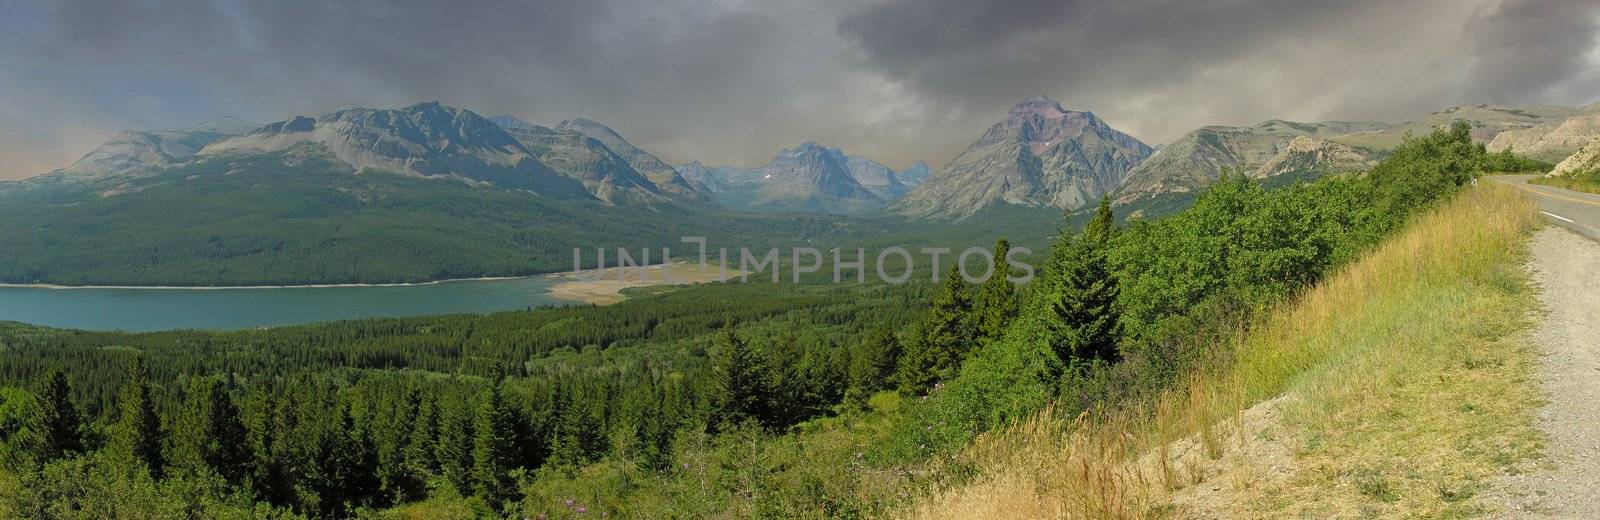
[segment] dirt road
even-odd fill
[[[1488,501],[1504,508],[1496,517],[1584,519],[1600,518],[1600,244],[1561,227],[1546,227],[1532,238],[1532,269],[1540,290],[1539,298],[1547,314],[1533,333],[1543,355],[1538,372],[1539,381],[1551,401],[1537,412],[1537,425],[1549,438],[1547,464],[1528,473],[1502,478],[1487,494]],[[1600,226],[1600,222],[1583,222],[1582,226]]]

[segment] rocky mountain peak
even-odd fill
[[[914,217],[966,218],[994,204],[1077,208],[1118,187],[1129,170],[1152,152],[1150,147],[1130,136],[1118,131],[1090,112],[1068,110],[1048,97],[1035,97],[1019,103],[949,164],[894,204],[894,211]]]
[[[1001,143],[1015,142],[1027,145],[1030,151],[1036,155],[1042,154],[1051,147],[1089,132],[1104,134],[1112,130],[1090,112],[1067,110],[1054,100],[1046,97],[1036,97],[1023,101],[1009,111],[1006,118],[992,126],[985,133],[973,146],[983,147]]]
[[[524,130],[535,128],[537,125],[528,122],[509,114],[504,114],[487,118],[493,123],[504,128]]]
[[[675,169],[654,155],[635,146],[610,127],[595,121],[579,117],[559,123],[555,129],[576,132],[597,140],[623,158],[629,166],[665,192],[672,195],[688,199],[700,200],[706,198],[704,193]]]

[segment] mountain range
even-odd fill
[[[1600,104],[1580,108],[1473,106],[1452,107],[1406,123],[1267,121],[1254,126],[1202,126],[1157,150],[1087,111],[1069,110],[1054,100],[1038,96],[1015,105],[955,158],[936,170],[920,161],[899,171],[869,158],[811,141],[780,151],[762,167],[670,165],[599,122],[578,117],[545,127],[507,115],[484,117],[470,110],[428,102],[392,110],[350,106],[265,124],[224,117],[175,131],[124,131],[67,167],[25,181],[0,183],[0,225],[15,231],[0,249],[0,281],[82,283],[259,283],[405,281],[555,270],[573,247],[628,241],[631,246],[675,243],[677,236],[719,233],[726,237],[811,237],[892,222],[941,224],[991,215],[1058,214],[1083,208],[1102,196],[1112,197],[1122,214],[1156,214],[1178,208],[1228,170],[1276,184],[1369,167],[1409,133],[1417,134],[1464,119],[1491,149],[1509,148],[1555,163],[1594,139],[1600,127]]]
[[[1530,127],[1502,132],[1496,135],[1487,145],[1487,149],[1492,152],[1510,149],[1519,154],[1542,161],[1557,163],[1577,152],[1586,145],[1600,136],[1600,102],[1579,109],[1564,118],[1551,118]]]
[[[855,215],[874,213],[933,174],[922,162],[899,172],[863,156],[845,154],[842,150],[807,141],[793,148],[781,150],[767,165],[758,167],[706,166],[698,162],[679,165],[678,172],[718,203],[733,208],[752,211],[809,212]]]
[[[1271,120],[1249,127],[1207,126],[1190,132],[1164,147],[1129,172],[1125,180],[1114,192],[1114,200],[1120,204],[1138,204],[1160,197],[1192,193],[1217,180],[1226,170],[1263,179],[1289,174],[1305,174],[1310,170],[1332,166],[1334,170],[1361,169],[1376,162],[1378,153],[1330,141],[1334,137],[1353,133],[1383,131],[1393,126],[1384,123],[1350,122],[1299,123],[1280,120]]]

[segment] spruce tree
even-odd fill
[[[41,412],[40,425],[44,435],[44,442],[41,462],[47,462],[83,451],[81,434],[82,430],[80,415],[72,401],[70,388],[63,372],[57,368],[44,377],[37,396],[39,408]]]
[[[714,411],[713,424],[718,427],[731,426],[745,420],[754,420],[765,423],[769,420],[772,393],[770,387],[770,372],[764,358],[734,332],[730,325],[720,332],[711,353],[711,370]]]
[[[516,499],[516,481],[512,471],[517,465],[516,416],[504,399],[500,383],[495,383],[484,393],[478,406],[474,425],[475,435],[473,451],[475,489],[478,495],[496,507],[508,500]]]
[[[1119,356],[1117,346],[1121,335],[1120,316],[1116,304],[1120,287],[1109,265],[1108,252],[1116,231],[1108,199],[1102,198],[1096,214],[1081,234],[1062,246],[1062,254],[1053,256],[1054,293],[1048,302],[1054,318],[1050,336],[1052,345],[1059,357],[1069,366],[1098,360],[1113,361]]]
[[[433,448],[436,444],[440,425],[437,401],[432,399],[426,399],[418,403],[418,413],[414,419],[405,455],[406,462],[415,467],[414,471],[423,475],[438,472],[438,466],[434,454]]]
[[[902,353],[899,340],[895,337],[893,326],[888,323],[879,323],[868,332],[862,344],[857,348],[850,350],[849,364],[847,368],[850,390],[850,399],[861,403],[874,392],[884,389],[894,375]]]
[[[114,457],[125,464],[140,465],[154,478],[162,478],[166,468],[166,461],[162,448],[164,436],[160,420],[153,403],[152,392],[148,382],[148,369],[141,358],[135,361],[128,380],[118,395],[120,415],[109,440]]]
[[[927,315],[920,325],[917,337],[908,347],[903,357],[897,375],[902,393],[913,394],[926,390],[938,381],[953,377],[962,362],[975,345],[977,338],[972,301],[967,284],[960,274],[958,267],[952,266],[932,301]]]
[[[178,420],[173,435],[172,452],[169,457],[171,464],[192,469],[208,468],[229,482],[242,482],[248,475],[253,457],[248,431],[242,421],[239,411],[223,383],[208,379],[198,379],[192,385],[183,414]]]
[[[1017,314],[1018,305],[1016,288],[1009,279],[1011,272],[1007,258],[1010,248],[1009,242],[1002,237],[997,242],[993,252],[993,271],[988,279],[980,286],[975,300],[976,322],[978,337],[985,340],[997,339],[1004,333],[1004,329]]]
[[[447,413],[441,413],[439,438],[435,448],[435,458],[445,479],[463,496],[470,495],[473,491],[473,480],[472,476],[473,460],[472,450],[474,437],[473,428],[474,419],[472,409],[464,404],[457,401]]]

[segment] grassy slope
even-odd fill
[[[1550,186],[1589,193],[1600,194],[1600,175],[1568,175],[1549,177],[1541,176],[1530,179],[1530,183]]]
[[[1526,326],[1532,295],[1519,268],[1526,234],[1536,223],[1531,204],[1506,187],[1485,185],[1422,217],[1373,252],[1271,314],[1234,344],[1221,346],[1214,367],[1155,404],[1106,417],[1067,419],[1045,414],[1029,422],[980,438],[965,454],[986,474],[975,482],[945,490],[912,509],[913,516],[935,518],[1064,517],[1107,518],[1177,516],[1186,511],[1209,509],[1231,517],[1460,516],[1480,509],[1470,499],[1477,482],[1538,451],[1539,439],[1530,422],[1537,395],[1529,376],[1533,354],[1514,334]]]

